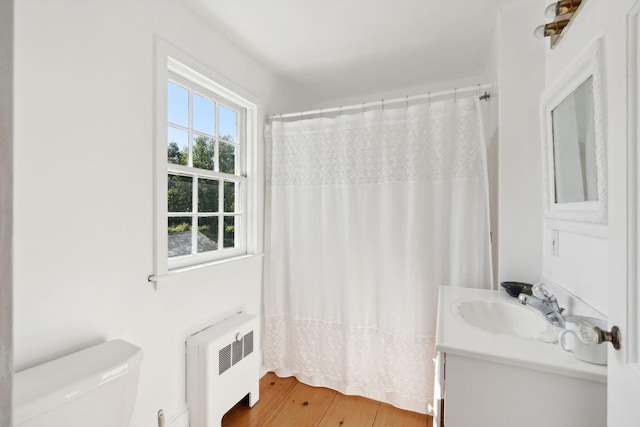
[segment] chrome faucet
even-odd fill
[[[522,305],[529,305],[540,311],[551,324],[557,327],[564,328],[565,326],[565,320],[562,314],[564,309],[559,306],[556,298],[544,284],[537,284],[532,289],[534,296],[521,293],[518,298]]]

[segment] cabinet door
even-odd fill
[[[446,372],[445,427],[489,426],[494,427],[532,427],[551,426],[574,427],[602,427],[607,425],[606,416],[607,408],[606,383],[577,378],[494,362],[455,355],[448,353],[446,360]]]

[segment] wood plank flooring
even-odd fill
[[[359,396],[348,396],[326,388],[312,387],[298,382],[294,377],[280,378],[270,371],[260,381],[260,399],[253,408],[249,408],[245,402],[241,402],[229,411],[223,419],[222,427],[303,427],[307,426],[326,427],[432,427],[432,418],[425,415],[399,409],[392,406]]]

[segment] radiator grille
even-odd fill
[[[219,375],[221,374],[231,367],[231,344],[219,350]]]
[[[244,343],[244,354],[243,352],[244,357],[245,357],[253,352],[253,331],[252,331],[245,335],[243,339]]]
[[[234,365],[238,362],[243,358],[242,349],[242,341],[234,341],[232,344],[232,365]]]
[[[243,336],[242,340],[235,340],[230,344],[219,350],[219,375],[220,375],[244,358],[251,354],[253,351],[254,344],[253,339],[254,333],[251,331]]]

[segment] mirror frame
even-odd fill
[[[605,125],[605,105],[602,64],[603,41],[601,37],[567,69],[564,74],[545,90],[541,97],[541,126],[543,166],[544,198],[544,210],[546,219],[598,224],[607,224],[607,189]],[[572,203],[556,203],[552,115],[553,110],[591,77],[593,85],[596,175],[598,200]]]

